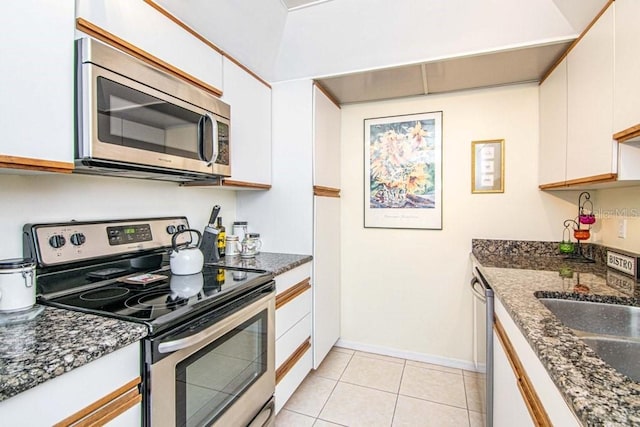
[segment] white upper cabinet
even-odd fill
[[[271,185],[271,119],[271,88],[225,57],[223,61],[224,84],[223,89],[223,100],[231,106],[231,122],[230,137],[232,150],[231,155],[231,176],[230,180],[243,183]]]
[[[616,156],[615,143],[612,139],[613,124],[614,16],[614,7],[612,4],[570,52],[567,59],[568,103],[568,126],[567,167],[566,180],[578,179],[616,172]]]
[[[0,143],[0,163],[11,168],[10,162],[14,161],[25,166],[33,165],[51,169],[71,170],[73,166],[73,143],[74,45],[74,0],[64,0],[45,2],[34,0],[26,0],[18,2],[2,2],[0,9],[0,92],[2,99],[0,106],[0,127],[3,133]],[[12,159],[15,155],[21,159]]]
[[[143,1],[119,0],[77,0],[76,11],[77,17],[82,18],[122,39],[127,42],[211,86],[220,91],[222,87],[222,55],[217,51],[196,38],[149,5]]]
[[[314,99],[313,125],[314,139],[314,185],[336,188],[340,188],[340,149],[341,117],[340,108],[333,103],[317,86],[314,86],[314,91],[313,95]]]
[[[554,71],[539,87],[539,119],[540,123],[539,166],[539,184],[546,184],[566,181],[567,153],[567,60],[565,59],[558,65]]]
[[[640,124],[640,26],[637,22],[640,18],[640,0],[616,0],[615,5],[615,70],[614,103],[614,124],[613,128],[614,134]]]

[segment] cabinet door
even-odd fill
[[[341,117],[340,108],[333,103],[324,93],[314,86],[314,118],[313,122],[314,142],[314,185],[336,188],[340,188],[340,148],[341,126]]]
[[[231,180],[249,183],[271,184],[271,88],[248,73],[240,67],[225,57],[223,61],[224,82],[223,93],[223,100],[231,105],[231,126],[230,135],[232,147],[231,160]]]
[[[314,206],[315,211],[314,226],[314,266],[313,331],[314,369],[318,367],[340,336],[340,202],[340,198],[315,196]]]
[[[149,5],[142,1],[120,0],[77,0],[76,15],[121,38],[125,41],[137,47],[219,90],[222,88],[222,55],[193,36]]]
[[[613,6],[610,6],[568,55],[568,132],[567,155],[567,180],[589,177],[609,173],[616,172],[615,144],[612,139],[613,129],[613,41],[614,25]]]
[[[73,159],[74,118],[73,114],[74,72],[74,0],[47,2],[36,0],[26,0],[18,2],[3,2],[0,8],[0,91],[2,98],[0,106],[0,127],[3,133],[0,142],[0,164],[5,156],[16,156],[26,158],[68,163],[67,168],[71,170]]]
[[[640,2],[636,0],[616,0],[615,5],[615,77],[614,100],[614,133],[621,131],[640,124],[640,110],[638,106],[640,98],[640,41]]]
[[[567,61],[565,58],[539,87],[539,184],[547,184],[561,182],[566,180],[567,154]]]
[[[494,378],[493,382],[494,386],[493,390],[494,394],[493,399],[493,425],[496,427],[508,427],[516,425],[524,427],[534,425],[529,413],[525,402],[517,385],[518,381],[514,373],[505,350],[502,346],[500,340],[494,330],[493,343],[493,355],[494,361],[493,372]]]

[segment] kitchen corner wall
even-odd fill
[[[594,230],[596,231],[595,242],[606,246],[629,251],[640,254],[640,186],[614,189],[598,190],[595,195],[594,208],[598,221]],[[618,237],[618,231],[619,221],[626,219],[626,238],[623,239]]]
[[[562,221],[576,215],[577,192],[547,193],[538,190],[538,88],[535,83],[439,95],[434,95],[381,102],[347,105],[342,107],[342,318],[341,341],[354,346],[468,368],[472,367],[472,294],[469,287],[471,238],[538,240],[561,240]],[[363,182],[364,119],[443,110],[443,230],[364,229],[363,224]],[[471,140],[505,139],[505,192],[501,194],[471,194]]]
[[[207,222],[213,205],[218,203],[222,208],[220,214],[226,227],[230,227],[236,215],[236,192],[204,187],[193,188],[181,187],[176,183],[95,176],[52,174],[14,175],[7,174],[10,170],[4,170],[0,175],[0,198],[2,245],[0,245],[0,259],[22,257],[22,228],[25,223],[80,220],[117,219],[170,216],[186,216],[191,227],[201,231]]]

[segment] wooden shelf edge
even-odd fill
[[[628,141],[632,139],[640,137],[640,124],[634,126],[614,134],[612,138],[619,143],[623,143]]]
[[[338,188],[319,186],[314,185],[313,188],[313,192],[314,196],[329,197],[331,197],[340,198],[340,194],[341,190]]]
[[[54,161],[37,159],[6,155],[0,154],[0,168],[27,170],[62,173],[71,173],[74,169],[74,164],[65,162]]]
[[[604,174],[587,177],[552,183],[539,185],[539,190],[566,189],[572,187],[582,186],[592,184],[598,184],[617,181],[617,174],[613,173]]]
[[[227,53],[185,23],[170,12],[158,4],[153,0],[142,0],[157,11],[182,28],[190,34],[215,51],[219,53],[241,68],[261,83],[270,89],[271,89],[271,85],[232,56]]]
[[[223,92],[219,89],[197,78],[162,60],[94,24],[82,18],[76,18],[76,29],[92,37],[120,50],[161,70],[173,76],[185,81],[210,93],[217,97],[222,96]]]

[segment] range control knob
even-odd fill
[[[57,249],[65,245],[66,241],[66,239],[61,235],[54,235],[49,238],[49,242],[50,246]]]
[[[168,225],[166,229],[167,233],[173,235],[171,234],[175,234],[176,230],[176,227],[173,225]]]
[[[180,224],[179,226],[178,224],[178,228],[177,226],[178,231],[182,231],[186,229],[186,226],[184,224]]]
[[[75,246],[79,246],[85,243],[86,239],[85,235],[81,233],[73,233],[70,238],[70,242]]]

